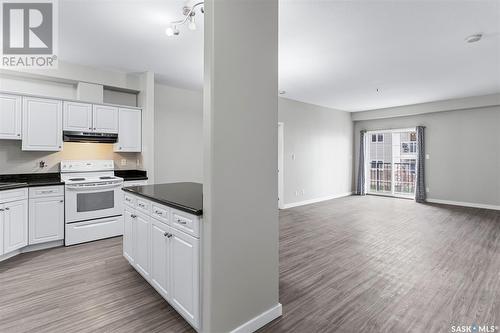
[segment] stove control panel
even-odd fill
[[[63,160],[60,164],[60,169],[61,173],[68,172],[84,172],[105,171],[114,171],[114,160]]]

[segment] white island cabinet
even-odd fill
[[[201,217],[178,210],[137,195],[124,191],[124,228],[123,255],[129,262],[157,291],[166,300],[197,330],[201,330],[200,311],[200,259],[200,229]]]

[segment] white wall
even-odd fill
[[[203,316],[205,332],[229,332],[270,310],[269,315],[259,321],[262,325],[280,315],[279,294],[279,268],[277,186],[278,59],[278,0],[255,1],[205,0],[205,30],[204,47],[205,53],[203,138],[204,142],[203,231]],[[245,327],[241,332],[253,332],[257,327]]]
[[[285,206],[304,201],[340,196],[350,194],[352,190],[352,172],[353,126],[350,113],[300,102],[284,98],[279,98],[279,121],[284,123],[284,198]]]
[[[425,161],[426,165],[426,186],[430,188],[427,194],[429,200],[442,200],[468,204],[493,206],[500,208],[500,178],[498,174],[500,167],[500,106],[432,113],[402,117],[359,121],[355,122],[355,151],[359,152],[359,131],[363,129],[370,130],[414,127],[418,125],[426,126],[426,153],[430,155],[430,159]],[[358,166],[356,160],[356,171]]]
[[[202,135],[203,119],[203,91],[194,91],[176,88],[156,83],[155,88],[155,165],[157,183],[189,181],[187,182],[203,182],[203,139]]]

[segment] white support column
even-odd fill
[[[142,110],[142,142],[141,165],[141,169],[146,170],[148,174],[148,182],[153,185],[155,181],[154,162],[154,131],[155,127],[154,112],[154,103],[155,105],[154,93],[155,89],[154,72],[145,72],[140,75],[140,85],[141,91],[138,97],[138,103]]]
[[[277,177],[278,67],[278,0],[205,0],[205,74],[204,97],[204,165],[203,278],[203,303],[202,316],[204,332],[251,332],[282,314],[279,295]]]

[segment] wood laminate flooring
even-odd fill
[[[451,332],[451,325],[500,325],[500,211],[437,205],[421,205],[408,200],[368,196],[343,198],[280,211],[280,301],[283,305],[283,316],[262,328],[259,332]],[[121,256],[121,237],[86,244],[23,254],[0,263],[0,332],[193,332],[190,327]]]

